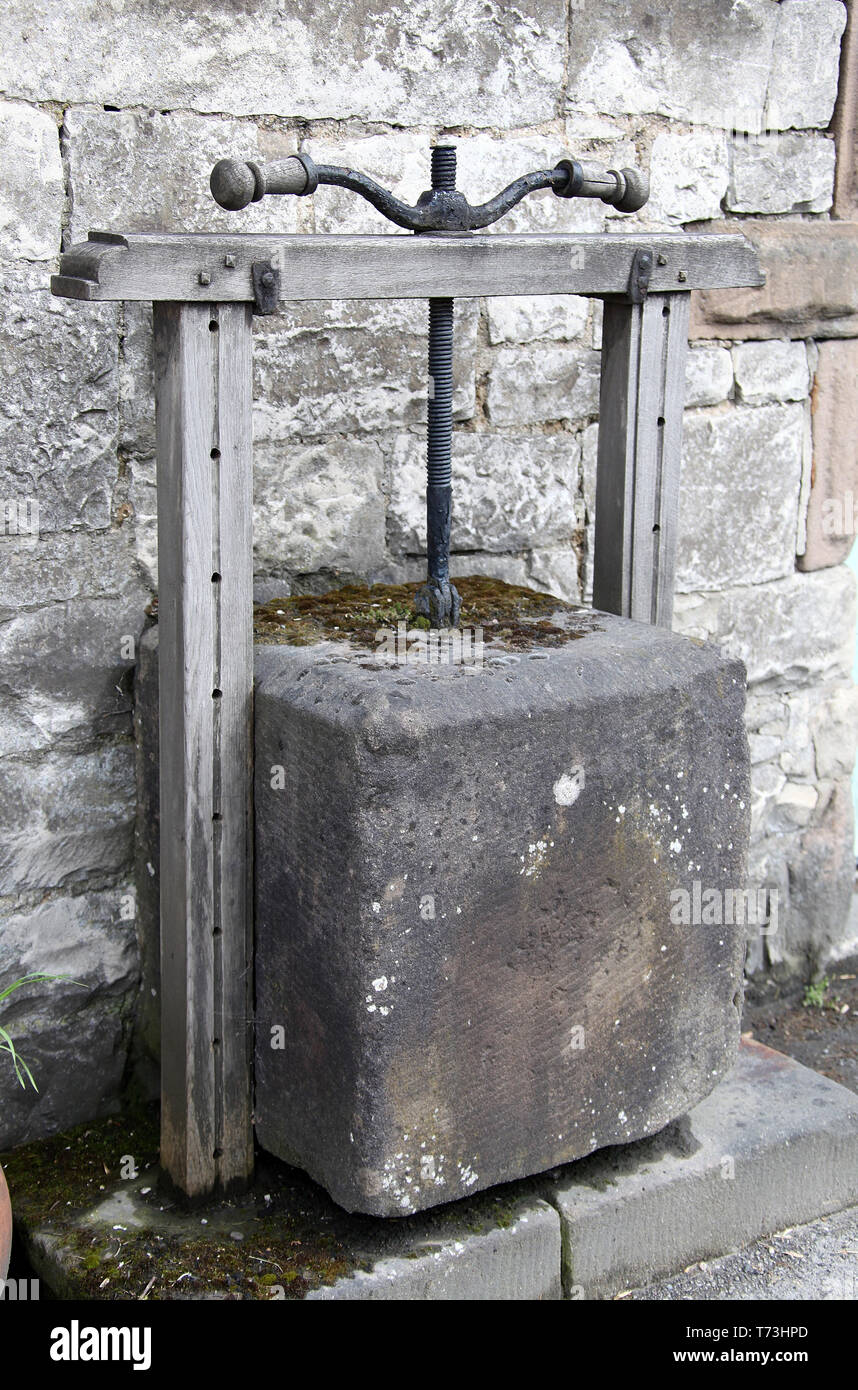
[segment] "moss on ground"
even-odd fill
[[[23,1147],[1,1157],[12,1195],[14,1216],[26,1239],[36,1232],[48,1232],[62,1247],[66,1295],[93,1300],[168,1299],[211,1296],[245,1300],[295,1299],[364,1265],[349,1253],[346,1235],[324,1194],[286,1165],[261,1166],[250,1192],[185,1213],[170,1200],[159,1182],[157,1107],[81,1126],[69,1133]],[[111,1224],[80,1219],[100,1203],[134,1189],[137,1220],[152,1213],[144,1228],[136,1228],[118,1218]],[[122,1179],[122,1158],[131,1154],[139,1176],[126,1185]],[[342,1212],[343,1226],[354,1221]],[[241,1232],[243,1239],[235,1240],[230,1232]]]

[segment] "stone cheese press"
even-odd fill
[[[690,291],[762,283],[753,250],[739,234],[486,234],[482,231],[533,190],[594,198],[629,212],[646,201],[645,177],[568,158],[522,178],[476,209],[455,188],[455,152],[441,145],[432,152],[432,188],[409,208],[363,175],[296,156],[266,166],[222,160],[211,176],[217,202],[237,210],[268,193],[309,194],[322,183],[351,188],[412,235],[94,233],[62,255],[52,292],[83,301],[145,301],[153,303],[158,477],[162,1115],[161,1164],[177,1191],[193,1199],[246,1182],[252,1172],[254,1127],[263,1146],[306,1169],[347,1208],[398,1216],[655,1131],[710,1091],[735,1054],[742,933],[670,935],[666,894],[692,878],[735,883],[744,870],[747,753],[742,723],[741,666],[670,633],[676,540],[683,387]],[[419,601],[433,625],[458,622],[458,597],[449,577],[452,307],[455,297],[585,295],[604,301],[594,573],[595,630],[535,660],[459,680],[455,670],[373,670],[357,661],[317,662],[312,648],[254,648],[252,620],[252,321],[287,301],[420,298],[430,301],[428,576]],[[272,790],[268,769],[283,766],[286,789]],[[438,828],[456,822],[461,833],[438,841]]]

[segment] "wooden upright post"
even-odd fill
[[[244,1183],[252,1173],[252,840],[251,836],[252,572],[251,318],[250,305],[163,302],[154,304],[158,473],[162,1063],[161,1162],[176,1188],[192,1199]]]
[[[607,300],[604,311],[596,508],[593,606],[640,621],[671,627],[678,518],[682,422],[690,295],[686,292],[648,294],[641,304]]]

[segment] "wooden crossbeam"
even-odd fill
[[[125,236],[96,234],[61,257],[60,273],[51,280],[54,294],[78,299],[207,302],[252,301],[251,264],[268,260],[281,272],[281,300],[425,298],[431,296],[473,297],[500,295],[576,294],[596,297],[627,292],[634,253],[643,248],[653,251],[651,293],[763,284],[754,250],[740,234],[603,234],[476,235],[460,238],[414,236],[129,234]]]

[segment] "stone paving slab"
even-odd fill
[[[842,1086],[759,1043],[745,1039],[736,1068],[724,1082],[681,1121],[644,1143],[605,1151],[567,1170],[569,1177],[558,1181],[553,1196],[563,1219],[565,1291],[568,1297],[603,1298],[683,1269],[691,1263],[737,1249],[762,1236],[858,1203],[858,1099]]]

